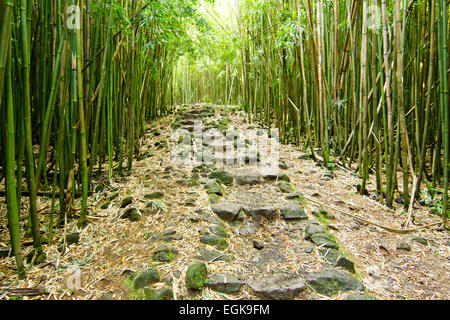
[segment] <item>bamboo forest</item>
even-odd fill
[[[449,143],[449,0],[18,0],[0,0],[0,300],[359,300],[450,300]],[[175,310],[180,315],[190,313],[188,307]]]

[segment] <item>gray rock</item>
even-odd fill
[[[295,191],[291,184],[289,182],[283,181],[279,181],[281,182],[277,183],[277,186],[282,193],[294,193]]]
[[[176,234],[178,232],[174,229],[172,228],[168,228],[170,229],[165,229],[167,230],[163,231],[162,235],[165,236],[171,236]]]
[[[214,173],[213,171],[209,177],[209,178],[218,180],[219,181],[223,184],[229,186],[231,186],[233,183],[234,178],[233,177],[231,174],[225,171],[215,171]]]
[[[325,227],[321,225],[314,222],[311,222],[307,224],[305,230],[305,239],[308,240],[310,239],[312,235],[319,233],[325,233]]]
[[[133,201],[133,197],[129,196],[130,197],[127,197],[123,199],[122,200],[120,204],[120,208],[124,208],[131,204]]]
[[[301,201],[302,197],[303,199],[303,194],[300,192],[293,192],[295,193],[291,193],[286,195],[286,199],[290,200],[294,200]]]
[[[340,267],[352,273],[355,273],[354,264],[354,263],[342,255],[339,251],[335,249],[325,248],[321,248],[319,252],[322,257],[326,260],[331,263],[333,267]]]
[[[198,249],[200,256],[201,260],[210,262],[211,261],[221,261],[228,262],[231,260],[230,256],[221,252],[208,250],[202,247],[199,247]]]
[[[254,218],[257,218],[264,217],[268,219],[272,219],[276,217],[278,209],[276,207],[272,206],[266,206],[262,207],[243,207],[244,213]]]
[[[123,219],[127,219],[133,222],[136,222],[141,220],[142,219],[142,215],[134,208],[127,208],[124,212],[121,217]]]
[[[291,180],[286,174],[279,170],[275,170],[271,168],[263,170],[262,175],[263,179],[269,181],[280,181],[291,182]]]
[[[218,273],[214,275],[207,280],[205,284],[206,287],[209,287],[215,291],[222,292],[220,293],[230,294],[239,292],[243,283],[234,275]]]
[[[312,253],[314,249],[315,248],[311,245],[308,245],[304,247],[304,252],[308,254]]]
[[[254,241],[253,239],[253,247],[258,250],[260,250],[264,249],[265,245],[263,241],[255,239]]]
[[[256,229],[254,224],[253,223],[249,223],[244,225],[243,226],[242,224],[238,230],[239,235],[244,236],[251,236],[256,234]]]
[[[411,247],[408,243],[404,242],[400,243],[398,243],[397,246],[397,250],[411,251]]]
[[[76,232],[74,233],[68,234],[66,237],[66,244],[68,245],[77,244],[79,242],[80,238],[80,233]]]
[[[328,248],[338,249],[339,247],[336,241],[332,235],[325,233],[316,233],[312,235],[311,235],[310,239],[315,245],[323,247]]]
[[[333,271],[328,271],[316,273],[311,274],[307,279],[308,285],[312,287],[316,291],[321,294],[328,296],[332,296],[338,294],[339,292],[352,291],[363,291],[364,287],[362,283],[351,275],[344,271],[336,270],[331,270]]]
[[[154,252],[153,258],[155,261],[164,262],[172,262],[175,258],[179,251],[173,248],[170,248],[166,246],[163,246],[159,248]]]
[[[304,280],[298,277],[292,277],[285,275],[272,275],[260,279],[252,280],[247,281],[248,286],[256,293],[268,298],[276,300],[286,300],[293,299],[295,296],[306,288],[306,284]]]
[[[429,245],[428,244],[428,240],[421,236],[415,236],[417,237],[413,237],[411,240],[419,243],[425,246]]]
[[[281,208],[280,209],[281,216],[286,220],[301,220],[308,219],[308,217],[303,207],[300,206],[298,202],[294,201],[289,201],[286,205]]]
[[[210,235],[206,235],[200,238],[200,242],[207,245],[216,246],[216,249],[221,250],[221,251],[226,249],[228,246],[228,244],[225,238],[219,236],[214,234]]]
[[[144,272],[137,277],[134,282],[134,288],[136,289],[140,289],[160,281],[160,276],[157,270],[155,269],[151,269],[151,270]]]
[[[225,228],[223,226],[219,225],[214,225],[209,228],[210,230],[213,234],[223,238],[229,237],[229,235]]]
[[[261,176],[260,176],[256,174],[251,174],[247,175],[237,175],[236,174],[235,179],[238,185],[255,185],[261,183],[262,183],[262,181]]]
[[[239,215],[243,207],[239,204],[233,203],[220,203],[222,204],[217,204],[211,205],[211,208],[214,213],[220,218],[224,220],[230,221],[239,220]]]
[[[198,223],[200,221],[200,217],[199,215],[195,213],[192,213],[188,215],[188,218],[190,222],[194,223]]]
[[[156,191],[156,192],[149,194],[145,195],[144,198],[148,200],[151,200],[160,199],[164,197],[164,193],[160,191]]]

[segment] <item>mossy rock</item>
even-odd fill
[[[362,283],[358,280],[346,272],[338,270],[332,271],[327,271],[320,273],[315,273],[310,275],[307,280],[308,284],[312,289],[321,294],[328,296],[332,296],[341,293],[339,292],[354,291],[363,291],[364,287]]]
[[[294,193],[295,191],[293,187],[289,182],[285,181],[279,181],[281,182],[277,183],[277,186],[282,193]]]
[[[215,194],[210,194],[208,195],[210,203],[213,204],[217,204],[220,200],[221,197],[219,195]]]
[[[119,195],[119,193],[115,193],[113,194],[107,198],[107,201],[112,201],[116,199],[117,199],[117,198]]]
[[[213,246],[215,246],[217,250],[222,251],[228,248],[228,244],[225,238],[217,235],[215,234],[211,234],[213,235],[206,235],[202,237],[201,237],[200,241],[201,243]]]
[[[147,271],[140,274],[134,281],[134,288],[136,289],[140,289],[148,286],[158,282],[160,281],[160,276],[157,270],[155,269],[151,269]]]
[[[325,233],[316,233],[312,235],[311,234],[310,239],[314,244],[318,246],[327,248],[338,249],[339,247],[335,239],[332,235]]]
[[[185,282],[187,289],[192,290],[200,290],[204,286],[207,281],[207,269],[206,264],[202,263],[196,263],[198,264],[191,265],[187,271],[185,279]]]
[[[200,256],[201,260],[206,261],[223,261],[227,262],[231,261],[231,257],[228,255],[218,251],[213,251],[206,249],[202,247],[199,247],[198,249]]]
[[[142,219],[142,215],[139,213],[137,209],[133,208],[129,208],[125,210],[121,218],[130,220],[132,222],[136,222],[141,220]]]
[[[100,207],[100,209],[104,209],[102,210],[108,209],[111,204],[111,201],[105,201]]]
[[[80,233],[76,232],[74,233],[68,234],[66,237],[66,244],[68,245],[77,244],[79,242],[80,238]],[[64,240],[65,239],[62,239],[62,243]]]
[[[152,300],[156,301],[169,300],[174,300],[173,290],[170,288],[153,288],[149,287],[151,288],[144,288],[145,298],[145,300]]]
[[[214,194],[219,196],[223,196],[224,195],[224,191],[221,185],[216,181],[210,183],[205,186],[206,191],[209,195],[213,195]]]
[[[220,225],[214,225],[210,227],[210,230],[213,234],[223,238],[226,238],[230,236],[224,227],[225,226]]]
[[[351,260],[348,259],[344,256],[339,251],[335,249],[325,248],[321,248],[319,251],[321,257],[328,261],[328,262],[332,264],[333,267],[339,267],[345,269],[351,273],[355,273],[354,264]]]
[[[160,191],[155,191],[157,192],[154,192],[150,194],[145,195],[144,198],[147,200],[151,200],[162,199],[164,197],[164,193]]]
[[[168,246],[163,246],[155,251],[153,257],[154,260],[159,262],[163,262],[167,263],[168,262],[172,262],[175,258],[178,253],[178,250],[172,248],[166,247]]]
[[[123,199],[122,200],[120,204],[120,208],[124,208],[131,204],[132,204],[133,201],[133,197],[129,196],[130,197],[127,197]]]
[[[231,186],[233,183],[234,178],[233,177],[231,174],[225,171],[220,170],[218,171],[213,171],[209,177],[211,179],[215,179],[221,183],[227,186]]]
[[[335,219],[335,216],[324,209],[323,208],[318,212],[317,211],[313,212],[313,215],[316,216],[319,221],[325,224],[329,224],[329,221]]]

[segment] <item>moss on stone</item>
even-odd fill
[[[198,264],[191,265],[188,270],[186,274],[185,281],[187,289],[192,290],[199,290],[203,287],[207,280],[207,268],[205,264],[203,263],[196,263]]]

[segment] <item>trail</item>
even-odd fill
[[[399,230],[404,217],[386,209],[375,200],[355,193],[358,178],[342,170],[329,171],[317,165],[294,145],[280,145],[280,163],[269,151],[275,143],[273,135],[248,122],[247,116],[233,107],[197,105],[178,108],[176,113],[149,126],[146,137],[142,142],[142,151],[130,176],[116,179],[110,186],[105,180],[97,180],[96,192],[89,200],[90,223],[86,229],[76,230],[76,221],[69,222],[68,234],[79,231],[79,240],[68,246],[68,251],[62,256],[56,245],[49,246],[47,264],[30,269],[31,288],[41,288],[47,299],[137,299],[141,298],[178,299],[352,299],[449,299],[449,237],[433,228],[407,234],[396,234],[360,221],[366,219]],[[188,290],[185,279],[188,268],[196,263],[206,263],[208,280],[202,290]],[[205,143],[205,133],[212,129],[225,130],[235,128],[248,135],[242,141],[230,138],[210,143]],[[79,265],[81,276],[81,290],[66,291],[67,267]],[[320,202],[362,218],[357,220],[320,207]],[[198,162],[186,163],[187,153],[193,146]],[[424,214],[417,227],[435,222]],[[201,150],[215,163],[204,163],[199,155]],[[245,153],[207,152],[232,150],[242,146]],[[174,155],[181,154],[182,163],[174,163]],[[187,138],[183,139],[173,133],[180,129]],[[255,141],[263,142],[263,148],[256,148]],[[204,131],[196,131],[200,123]],[[8,285],[0,289],[7,292]]]

